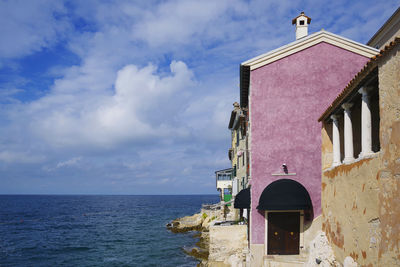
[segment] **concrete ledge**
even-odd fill
[[[247,234],[247,225],[214,225],[209,228],[210,245],[209,248],[209,262],[218,262],[227,263],[228,258],[234,255],[240,260],[244,261],[245,256],[242,252],[248,247]]]

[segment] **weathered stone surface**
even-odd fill
[[[345,164],[322,172],[322,198],[323,220],[322,228],[330,241],[337,260],[341,262],[350,261],[349,257],[360,266],[400,266],[400,178],[400,68],[400,49],[398,45],[380,59],[378,68],[379,110],[375,110],[375,114],[379,112],[379,128],[375,127],[374,131],[379,131],[380,151],[371,158],[362,159],[350,164]],[[330,155],[329,132],[322,132],[323,146],[322,152],[328,160]],[[330,166],[328,161],[322,165]]]
[[[400,112],[400,48],[398,44],[386,56],[379,66],[379,87],[380,115],[380,136],[383,167],[380,171],[388,172],[385,179],[380,179],[379,202],[380,236],[381,240],[379,244],[378,259],[379,257],[379,266],[400,266],[400,178]]]
[[[378,196],[379,186],[379,181],[377,178],[378,171],[381,166],[381,159],[378,154],[377,157],[368,159],[361,160],[352,164],[338,166],[332,170],[323,172],[322,181],[325,185],[322,194],[323,220],[322,229],[326,234],[331,244],[336,257],[338,261],[343,262],[346,257],[350,256],[359,263],[365,265],[371,264],[377,267],[378,259],[378,248],[370,243],[372,239],[379,243],[380,237],[380,232],[377,227],[377,223],[379,220],[379,200]]]
[[[247,249],[248,245],[247,236],[247,225],[231,225],[227,226],[210,226],[210,236],[209,261],[218,262],[223,262],[226,264],[230,264],[234,261],[239,263],[245,261],[243,251]],[[239,260],[234,260],[237,258]]]
[[[345,258],[344,263],[344,267],[356,267],[358,266],[356,262],[354,261],[352,257],[349,256]]]
[[[224,263],[227,263],[229,266],[234,267],[243,267],[246,265],[243,262],[243,257],[239,257],[238,255],[234,254],[235,255],[230,255],[227,260],[226,259]]]
[[[310,242],[309,257],[308,261],[306,265],[308,267],[340,267],[340,264],[336,260],[332,249],[326,236],[324,232],[319,231],[314,239]]]
[[[208,258],[208,251],[203,249],[194,247],[190,250],[184,250],[184,252],[188,255],[193,257],[199,260],[206,261]]]
[[[191,216],[187,216],[173,220],[172,222],[167,224],[167,229],[175,233],[191,231],[196,230],[198,231],[201,230],[202,222],[203,224],[203,219],[202,214],[198,213]]]
[[[211,217],[207,216],[209,217],[207,217],[203,220],[202,227],[203,228],[208,229],[210,225],[211,221]]]

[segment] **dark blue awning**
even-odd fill
[[[312,203],[309,195],[306,189],[301,184],[296,181],[289,179],[282,179],[273,182],[266,187],[262,193],[260,197],[259,202],[257,209],[262,210],[306,210],[312,208]]]
[[[242,190],[236,195],[234,203],[234,208],[239,209],[250,209],[250,188],[247,188]]]

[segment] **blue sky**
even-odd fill
[[[293,41],[296,35],[290,20],[302,11],[312,18],[309,33],[324,29],[365,44],[399,6],[399,1],[322,1],[173,0],[155,1],[69,1],[37,0],[31,1],[0,1],[0,194],[193,194],[216,193],[214,170],[230,167],[227,152],[230,145],[230,133],[227,127],[232,104],[239,96],[239,63]]]

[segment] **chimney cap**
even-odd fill
[[[307,24],[310,24],[311,20],[311,18],[307,16],[306,16],[304,12],[301,12],[300,15],[299,15],[296,17],[292,19],[292,25],[295,24],[296,24],[297,19],[302,16],[306,18],[307,18]]]

